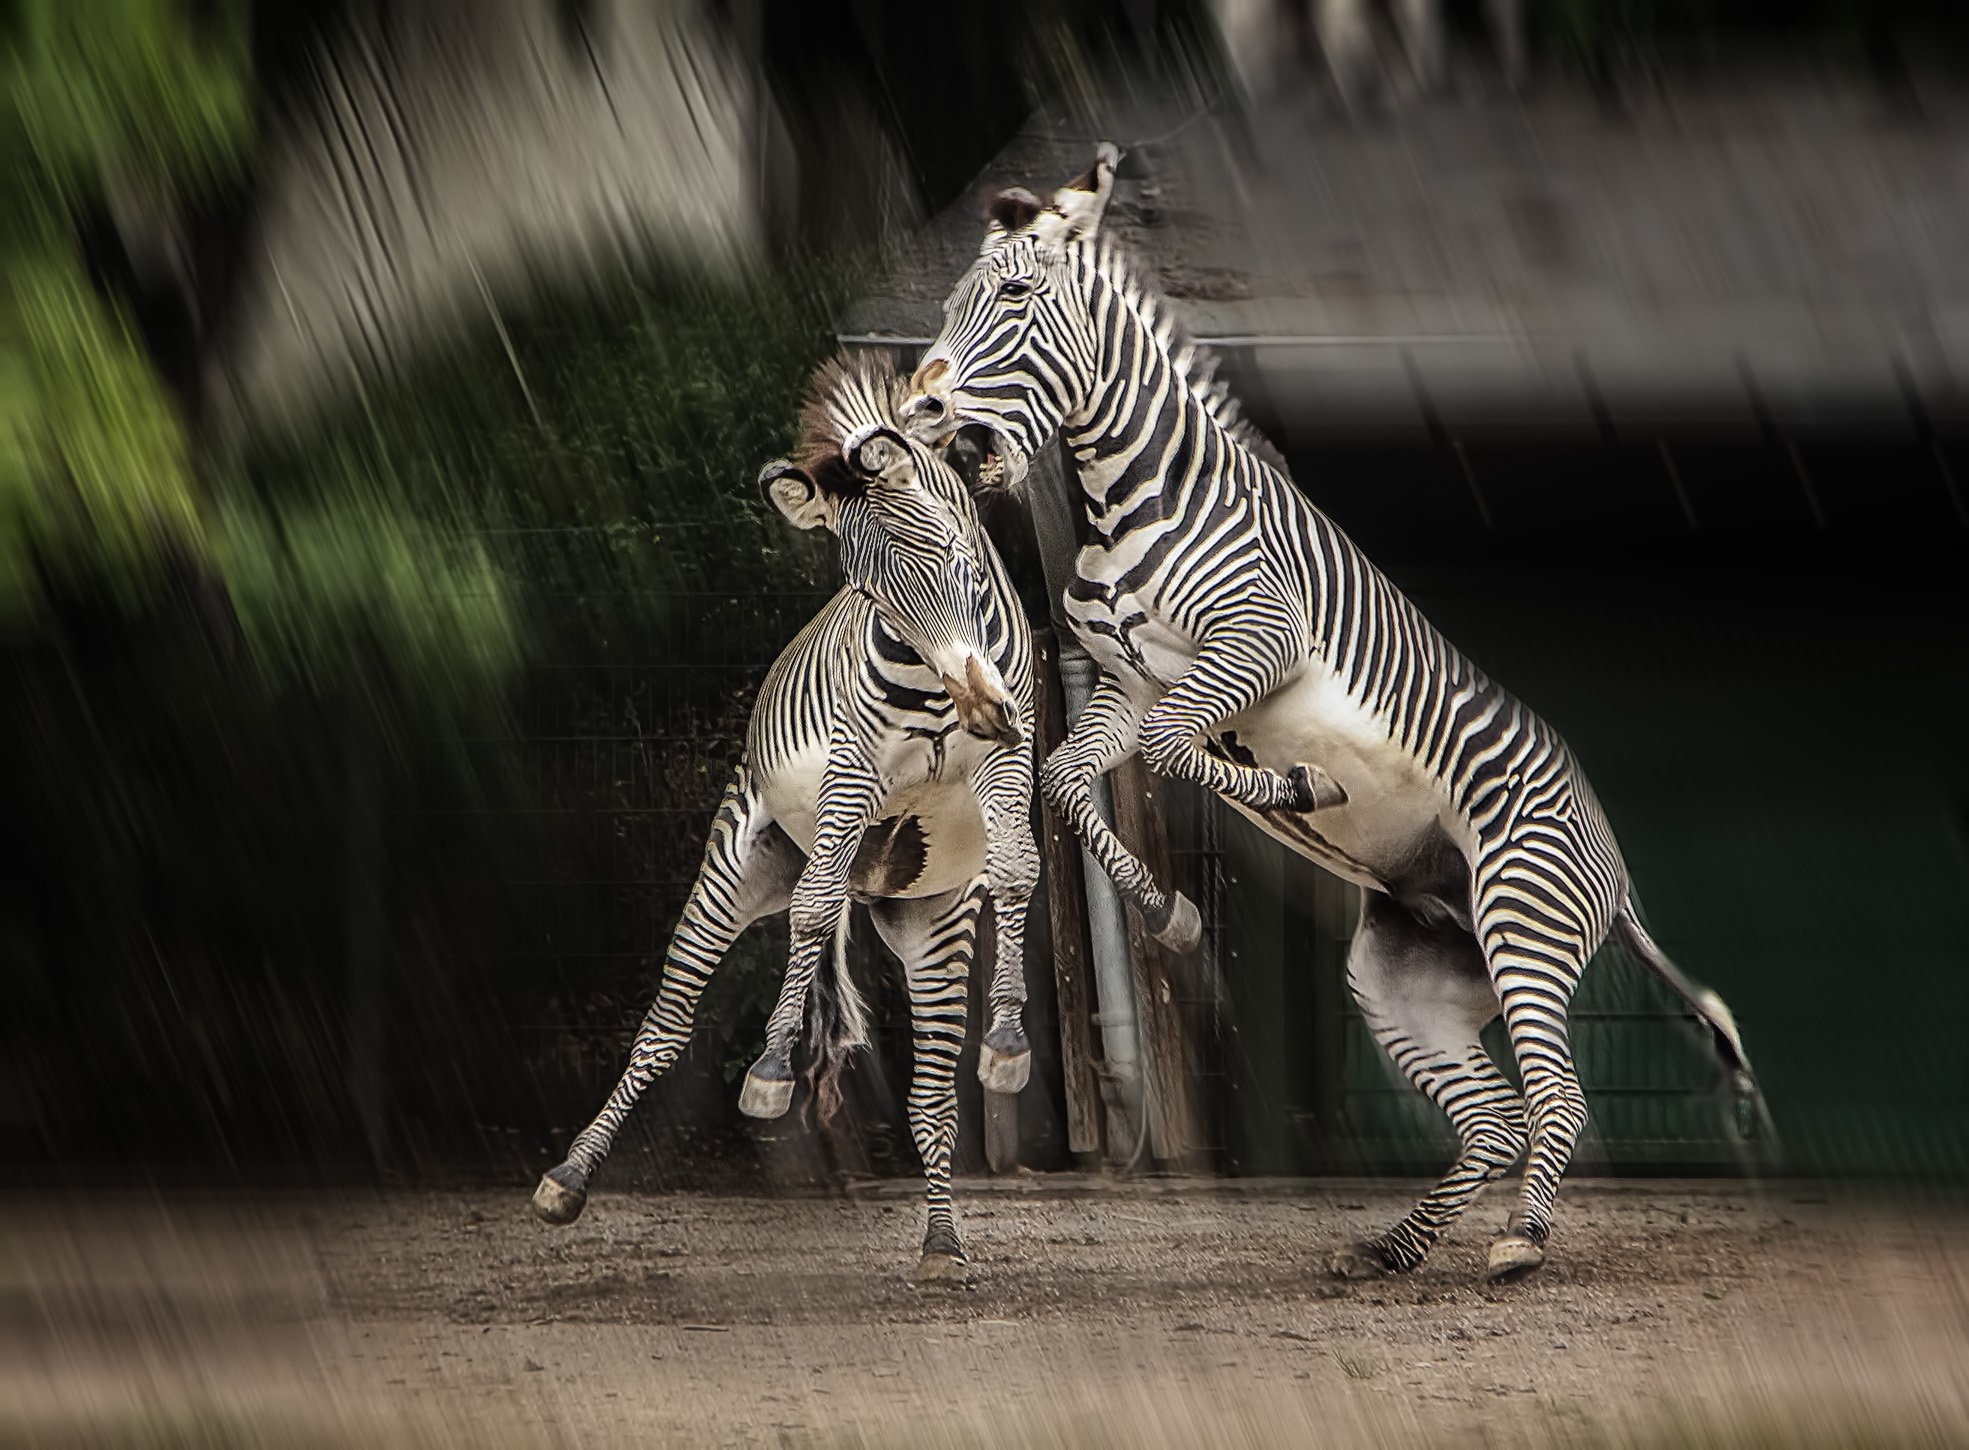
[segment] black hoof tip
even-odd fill
[[[533,1211],[540,1220],[553,1226],[564,1226],[575,1221],[585,1208],[586,1198],[585,1177],[569,1164],[563,1163],[543,1175],[531,1200]]]
[[[1029,1081],[1032,1058],[1029,1044],[1023,1033],[1016,1029],[1008,1028],[988,1033],[980,1043],[977,1075],[986,1091],[1004,1095],[1014,1095],[1022,1091]]]
[[[790,1107],[794,1090],[794,1077],[789,1063],[768,1054],[762,1056],[748,1071],[742,1085],[739,1103],[740,1111],[747,1116],[759,1119],[775,1119],[784,1115]]]
[[[1346,803],[1350,797],[1344,788],[1321,768],[1301,763],[1292,767],[1286,777],[1292,789],[1291,809],[1302,812],[1332,808]]]
[[[942,1253],[925,1252],[912,1275],[912,1282],[918,1286],[960,1288],[968,1285],[973,1281],[969,1264],[960,1256]]]
[[[1510,1284],[1524,1279],[1540,1268],[1546,1260],[1543,1248],[1531,1239],[1521,1234],[1507,1232],[1495,1238],[1489,1249],[1485,1277],[1487,1282],[1495,1284]]]
[[[1397,1272],[1379,1245],[1370,1241],[1363,1241],[1345,1246],[1331,1255],[1328,1266],[1330,1274],[1335,1278],[1347,1280],[1368,1280],[1386,1277]]]
[[[1144,921],[1153,939],[1166,949],[1179,955],[1190,953],[1199,945],[1202,935],[1202,924],[1199,910],[1183,893],[1175,892],[1170,895],[1166,909],[1158,919],[1145,914]]]

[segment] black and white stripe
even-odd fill
[[[980,911],[988,895],[995,911],[997,949],[978,1073],[989,1091],[1018,1092],[1031,1062],[1022,1024],[1024,924],[1039,865],[1031,830],[1032,641],[1012,586],[984,533],[964,482],[938,454],[895,431],[898,381],[882,359],[826,367],[816,382],[796,460],[769,466],[761,479],[772,501],[800,527],[826,527],[837,536],[848,584],[795,638],[769,672],[754,708],[745,751],[715,817],[703,862],[666,956],[660,990],[634,1042],[628,1067],[599,1115],[535,1192],[535,1209],[550,1222],[568,1222],[582,1210],[589,1180],[638,1097],[683,1051],[700,995],[736,936],[760,916],[789,911],[790,961],[762,1055],[748,1073],[740,1106],[757,1117],[784,1113],[794,1090],[794,1045],[804,1029],[820,1106],[829,1112],[844,1057],[865,1039],[865,1019],[842,952],[853,901],[867,901],[878,932],[903,962],[913,1024],[914,1072],[907,1113],[928,1181],[928,1223],[919,1275],[959,1275],[964,1261],[949,1186],[958,1112],[954,1072],[965,1033],[968,982]]]
[[[1739,1074],[1746,1068],[1735,1026],[1720,1001],[1674,972],[1638,929],[1618,848],[1586,779],[1557,733],[1462,657],[1290,480],[1281,461],[1246,425],[1141,272],[1099,231],[1118,156],[1104,146],[1094,169],[1043,205],[1023,190],[1000,195],[981,256],[955,289],[903,410],[917,436],[936,439],[969,424],[990,428],[1017,478],[1027,457],[1057,433],[1077,473],[1084,542],[1064,604],[1077,634],[1106,672],[1087,709],[1041,773],[1041,786],[1164,939],[1190,936],[1176,919],[1187,904],[1163,895],[1091,807],[1092,779],[1138,750],[1151,768],[1219,793],[1280,840],[1364,889],[1349,978],[1378,1039],[1407,1078],[1445,1109],[1464,1145],[1451,1173],[1395,1228],[1335,1261],[1339,1270],[1412,1268],[1484,1183],[1528,1152],[1519,1209],[1490,1256],[1492,1277],[1512,1277],[1541,1263],[1555,1195],[1586,1115],[1569,1045],[1566,1009],[1588,958],[1615,928],[1692,1003]],[[1479,1030],[1501,1012],[1525,1086],[1522,1101],[1480,1046]]]

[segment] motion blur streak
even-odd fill
[[[508,1192],[335,1196],[313,1201],[98,1200],[6,1209],[8,1322],[0,1334],[0,1433],[32,1443],[377,1445],[783,1444],[820,1447],[1199,1446],[1471,1444],[1545,1446],[1944,1446],[1969,1434],[1964,1318],[1969,1246],[1959,1220],[1902,1202],[1666,1182],[1646,1188],[1575,1185],[1568,1273],[1500,1297],[1470,1284],[1482,1240],[1373,1296],[1334,1296],[1295,1254],[1307,1236],[1354,1236],[1402,1207],[1401,1188],[1352,1184],[1228,1194],[1148,1185],[1068,1194],[1003,1191],[971,1242],[989,1273],[969,1295],[917,1295],[894,1273],[896,1214],[913,1214],[913,1185],[845,1201],[686,1195],[596,1208],[561,1239],[516,1216]]]
[[[0,809],[13,866],[0,902],[0,1445],[1232,1445],[1969,1444],[1969,670],[1969,10],[1944,0],[925,0],[13,0],[0,19]],[[1565,1021],[1587,1108],[1544,1276],[1501,1291],[1477,1285],[1511,1187],[1488,1190],[1413,1274],[1336,1281],[1333,1252],[1392,1221],[1454,1151],[1440,1113],[1389,1070],[1346,990],[1359,892],[1200,790],[1129,763],[1089,798],[1165,892],[1172,928],[1105,908],[1071,833],[1045,814],[1023,961],[1030,1083],[988,1103],[976,1069],[998,924],[980,915],[972,982],[944,982],[969,1289],[912,1288],[897,1251],[919,1215],[908,998],[859,903],[845,961],[870,1027],[829,1116],[803,1086],[770,1124],[737,1111],[789,958],[785,928],[760,924],[731,945],[682,1051],[611,1145],[606,1196],[551,1236],[526,1202],[621,1072],[769,666],[842,583],[832,550],[779,524],[753,482],[792,442],[813,368],[842,349],[887,349],[902,377],[920,369],[996,193],[1079,175],[1102,138],[1123,149],[1103,225],[1302,492],[1483,671],[1560,731],[1607,806],[1660,951],[1730,1004],[1771,1116],[1740,1100],[1684,1004],[1619,946],[1595,955]],[[1033,744],[1050,753],[1091,673],[1059,606],[1084,530],[1051,445],[1014,460],[975,425],[929,439],[967,481],[1034,636]]]

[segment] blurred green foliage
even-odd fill
[[[245,639],[268,687],[320,699],[332,696],[352,680],[362,681],[389,698],[426,698],[441,712],[474,699],[484,679],[502,677],[519,653],[520,637],[501,585],[476,541],[447,538],[420,524],[401,522],[368,506],[341,501],[276,513],[226,505],[219,514],[217,553]]]
[[[0,623],[15,692],[1,742],[22,777],[14,824],[38,849],[32,884],[0,917],[13,997],[2,1038],[14,1072],[0,1118],[28,1136],[7,1156],[74,1162],[82,1148],[213,1160],[334,1159],[363,1138],[372,1152],[415,1147],[420,1119],[451,1147],[480,1119],[534,1120],[574,1095],[529,1083],[570,1042],[580,1096],[617,1067],[621,1026],[636,1016],[740,738],[755,674],[830,589],[830,553],[768,522],[751,480],[789,439],[808,372],[831,347],[830,320],[868,275],[852,261],[796,259],[744,285],[668,275],[567,286],[545,266],[527,297],[391,351],[410,360],[402,376],[362,378],[297,433],[256,439],[216,456],[195,436],[90,239],[118,216],[176,217],[250,183],[265,96],[249,66],[249,5],[21,0],[0,17]],[[775,954],[764,941],[707,1009],[733,1022],[750,1013]],[[580,918],[515,882],[593,881]],[[609,963],[542,976],[542,960]],[[565,736],[599,742],[573,762]]]
[[[668,274],[568,287],[543,278],[524,300],[426,342],[413,373],[386,386],[362,386],[340,411],[298,436],[265,441],[245,465],[261,496],[282,504],[342,494],[359,478],[383,507],[412,509],[479,535],[508,585],[525,593],[539,655],[563,662],[699,659],[706,663],[781,645],[790,633],[774,599],[831,592],[831,550],[781,527],[753,486],[759,467],[790,445],[810,370],[831,350],[831,320],[871,276],[855,257],[793,257],[740,285]],[[705,637],[703,615],[736,602],[749,611]]]
[[[170,542],[202,549],[205,535],[184,430],[120,310],[95,294],[74,256],[51,246],[21,249],[5,259],[12,326],[0,337],[0,366],[9,382],[0,404],[7,411],[0,447],[0,620],[18,626],[41,610],[40,570],[66,585],[106,587],[125,605],[140,606],[156,583],[157,569]]]
[[[173,550],[203,551],[204,532],[184,430],[119,306],[97,293],[83,268],[75,219],[113,193],[190,196],[233,170],[251,138],[243,28],[234,7],[222,7],[196,27],[171,0],[109,0],[83,5],[51,0],[18,0],[0,22],[0,149],[10,163],[0,179],[0,561],[0,631],[28,628],[41,611],[39,576],[110,590],[124,605],[141,605]]]
[[[246,6],[233,0],[202,7],[198,22],[175,0],[14,0],[0,23],[9,129],[28,143],[40,184],[66,199],[92,196],[113,184],[136,183],[188,191],[222,177],[241,159],[252,133],[251,78],[247,53]]]

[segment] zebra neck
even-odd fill
[[[1276,486],[1285,480],[1226,423],[1221,388],[1200,377],[1200,354],[1177,339],[1163,303],[1123,281],[1106,284],[1096,299],[1096,315],[1107,319],[1087,408],[1063,421],[1062,433],[1086,500],[1089,523],[1097,534],[1111,539],[1138,524],[1172,516],[1194,492],[1223,488],[1242,478],[1248,486]]]

